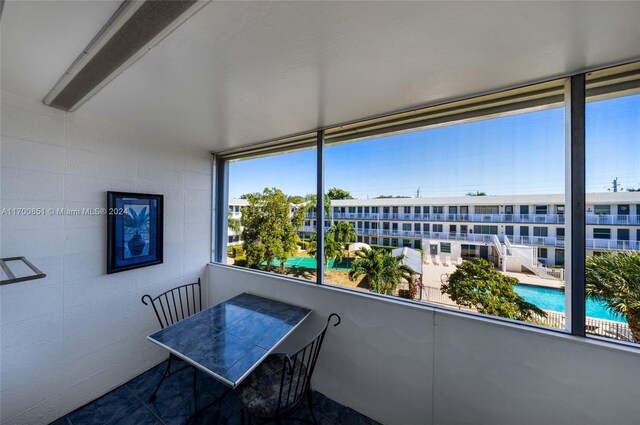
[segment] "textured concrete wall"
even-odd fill
[[[1,424],[32,424],[47,423],[118,386],[161,360],[167,354],[146,341],[145,336],[158,327],[152,311],[139,302],[144,293],[156,294],[167,288],[203,277],[210,254],[210,223],[211,173],[210,156],[206,151],[181,151],[178,143],[78,114],[67,114],[7,93],[2,93],[1,116],[1,208],[106,208],[106,191],[111,190],[165,194],[164,264],[106,276],[106,216],[65,216],[48,214],[35,216],[1,216],[1,256],[26,256],[48,275],[45,279],[7,285],[0,287],[1,361]]]

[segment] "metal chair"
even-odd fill
[[[339,314],[333,313],[327,318],[327,323],[321,332],[310,342],[293,354],[289,355],[280,353],[269,355],[236,389],[236,394],[242,408],[242,423],[244,424],[245,413],[248,414],[248,423],[251,424],[251,418],[255,417],[266,422],[274,422],[278,423],[283,419],[290,416],[304,401],[306,396],[309,411],[313,422],[297,418],[303,422],[318,424],[313,414],[311,380],[322,344],[327,330],[332,318],[336,317],[337,321],[333,326],[338,326],[341,321]]]
[[[197,282],[184,285],[171,289],[153,298],[147,294],[143,295],[141,300],[144,305],[151,304],[162,329],[173,324],[202,310],[201,282],[199,277]],[[171,375],[171,364],[175,357],[171,352],[164,374],[150,398],[151,402],[155,401],[157,393],[165,378]],[[188,365],[172,372],[176,373],[187,368],[192,366]],[[195,393],[195,375],[196,371],[194,367],[194,395]]]

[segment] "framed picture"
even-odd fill
[[[163,263],[163,195],[116,192],[108,191],[107,196],[108,237],[107,258],[107,274]]]

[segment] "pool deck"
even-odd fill
[[[423,264],[422,268],[423,272],[423,283],[425,286],[440,287],[441,281],[440,279],[443,274],[452,274],[456,269],[456,265],[447,266],[443,265]],[[527,273],[507,272],[502,272],[505,274],[518,280],[521,284],[528,285],[542,286],[543,287],[559,289],[564,287],[564,283],[561,281],[553,279],[544,279],[535,275]]]

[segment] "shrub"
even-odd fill
[[[417,285],[413,283],[409,285],[409,289],[399,289],[398,291],[398,295],[399,297],[412,300],[412,299],[416,298],[417,294]]]
[[[247,267],[248,263],[247,259],[245,255],[236,255],[236,257],[234,259],[234,265],[241,267]]]

